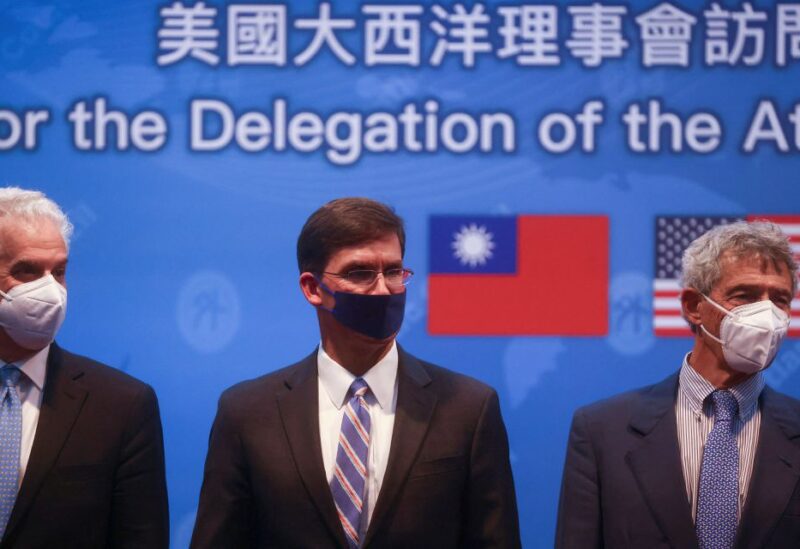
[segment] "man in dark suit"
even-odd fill
[[[568,446],[559,509],[556,546],[560,548],[608,547],[621,548],[800,548],[800,402],[764,386],[762,370],[770,365],[788,328],[790,307],[797,285],[797,267],[787,239],[777,226],[766,222],[740,223],[716,227],[692,242],[683,255],[682,314],[694,332],[694,344],[679,372],[659,383],[582,408],[575,413]]]
[[[307,301],[316,308],[321,336],[321,347],[298,363],[227,390],[221,398],[211,435],[192,548],[323,547],[516,547],[520,546],[516,505],[508,452],[507,437],[495,391],[480,382],[414,358],[394,343],[402,321],[406,284],[413,273],[403,266],[404,224],[388,206],[366,199],[347,198],[332,201],[313,213],[301,231],[297,246],[301,288]]]
[[[41,193],[14,188],[0,188],[0,397],[0,548],[43,549],[58,547],[95,548],[111,547],[162,548],[168,547],[168,517],[162,434],[156,395],[149,386],[109,367],[62,350],[52,341],[65,316],[67,245],[72,227],[60,208]]]

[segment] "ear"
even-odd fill
[[[683,317],[695,327],[699,328],[702,322],[699,307],[705,301],[702,295],[696,289],[690,288],[686,288],[682,290],[680,297]]]
[[[313,306],[317,307],[322,304],[322,290],[316,277],[311,272],[304,272],[300,274],[299,282],[300,286],[306,300]]]

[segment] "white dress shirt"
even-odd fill
[[[362,522],[359,529],[363,539],[373,512],[383,480],[389,456],[396,409],[398,356],[395,342],[389,352],[362,377],[369,386],[370,392],[367,401],[371,426],[368,462],[367,494],[366,496],[367,510],[366,521],[362,516]],[[320,434],[323,462],[329,486],[333,479],[340,431],[344,413],[344,406],[347,393],[356,376],[334,361],[320,345],[318,353],[318,389]]]
[[[46,367],[50,346],[48,345],[27,359],[16,361],[12,363],[19,368],[21,373],[18,390],[21,403],[22,425],[20,457],[19,486],[22,483],[27,467],[38,423],[46,374]],[[6,362],[0,360],[0,366],[6,366]]]

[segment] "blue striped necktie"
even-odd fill
[[[17,387],[21,373],[17,366],[8,365],[0,369],[0,424],[0,539],[2,539],[17,496],[19,475],[22,422],[21,403]]]
[[[729,549],[734,547],[738,518],[739,482],[739,453],[736,437],[733,431],[733,421],[738,411],[738,404],[733,394],[724,390],[718,390],[711,393],[714,413],[714,424],[705,445],[701,467],[696,522],[696,530],[700,549]]]
[[[339,517],[346,535],[349,547],[356,548],[360,546],[361,521],[366,519],[366,483],[368,476],[368,460],[371,422],[365,397],[370,388],[362,378],[358,378],[353,381],[348,392],[343,416],[335,465],[335,473],[331,482],[331,489]]]

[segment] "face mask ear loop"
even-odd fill
[[[730,316],[734,317],[736,316],[703,293],[699,292],[706,300],[708,302],[725,314],[726,316]],[[722,340],[711,334],[701,323],[700,328],[713,340],[720,344],[724,348],[725,346]]]
[[[725,347],[723,341],[712,334],[703,326],[705,325],[700,324],[700,327],[705,334],[713,340],[717,342],[723,347]]]
[[[320,287],[324,291],[330,295],[335,298],[335,292],[328,288],[316,274],[312,274]],[[328,308],[320,304],[319,308],[333,314],[333,309]]]
[[[702,293],[700,293],[707,301],[726,315],[738,318],[737,315],[726,309],[706,295]]]
[[[14,301],[14,298],[8,294],[0,290],[0,297],[7,301],[12,302]]]

